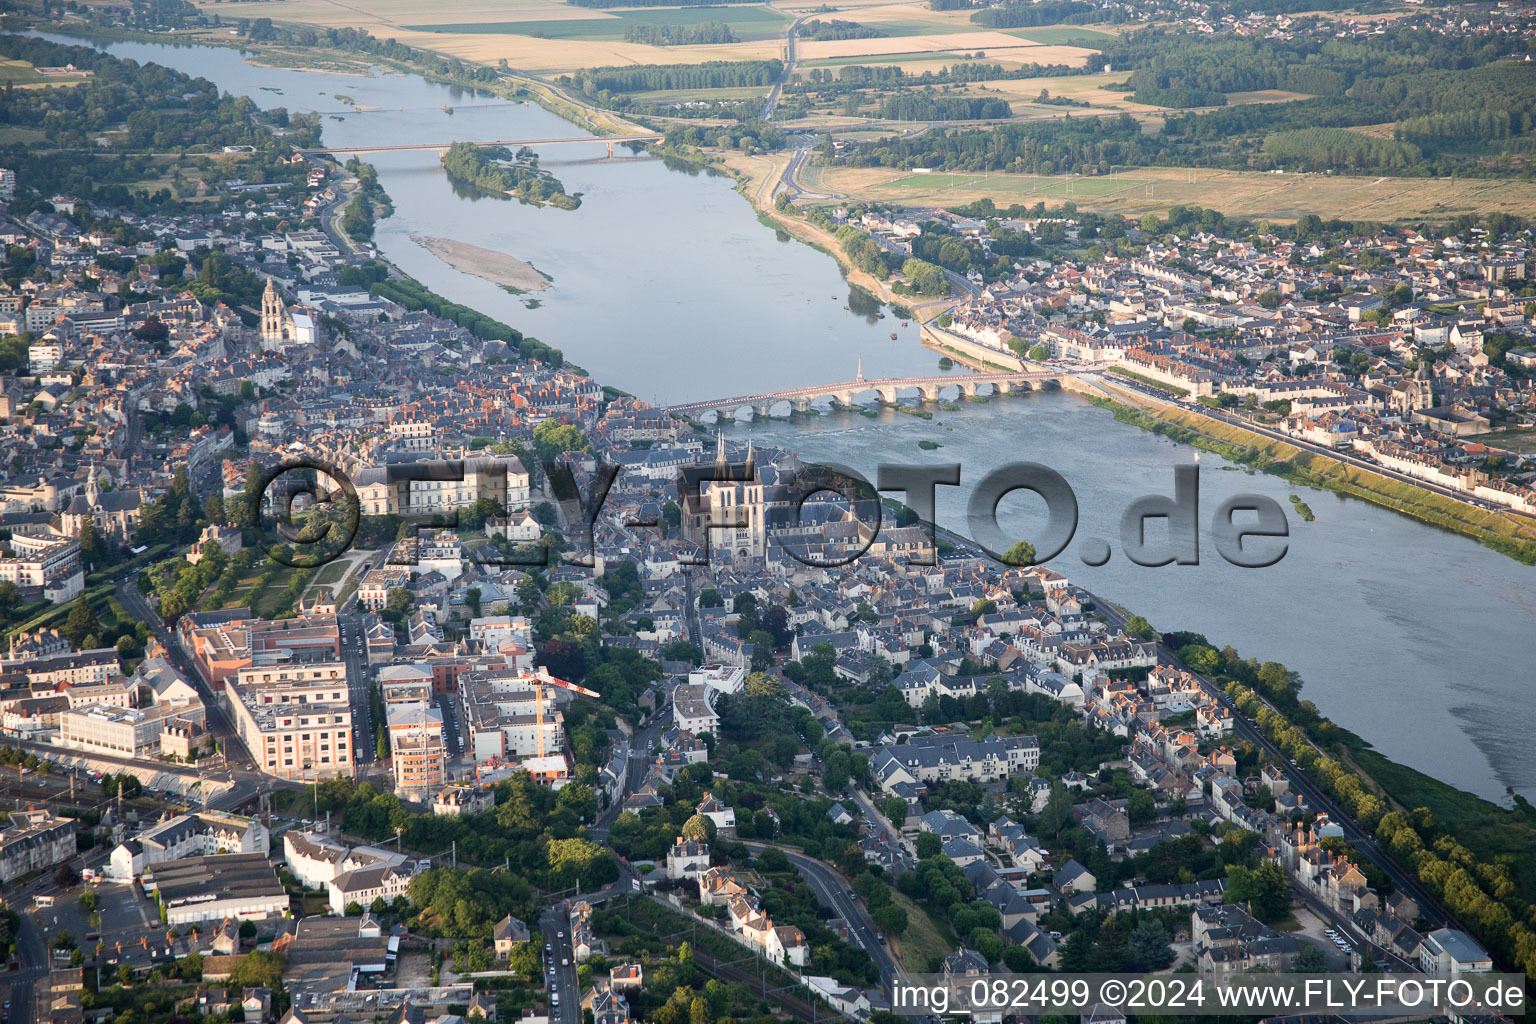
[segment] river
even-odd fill
[[[1305,679],[1303,697],[1398,761],[1488,798],[1502,801],[1508,788],[1536,797],[1536,715],[1528,639],[1536,614],[1536,572],[1464,539],[1333,493],[1299,489],[1317,517],[1309,524],[1292,515],[1288,555],[1275,567],[1248,571],[1225,564],[1209,545],[1209,515],[1230,493],[1262,492],[1290,510],[1291,485],[1201,456],[1201,565],[1140,568],[1119,554],[1118,516],[1136,496],[1172,492],[1173,466],[1194,461],[1194,451],[1126,425],[1072,396],[1053,392],[965,405],[927,420],[892,411],[730,425],[729,432],[795,448],[810,460],[842,463],[872,476],[878,462],[959,462],[963,486],[939,489],[939,521],[962,532],[968,488],[996,466],[1026,458],[1051,465],[1073,485],[1082,512],[1077,541],[1052,565],[1162,629],[1194,630],[1252,657],[1283,662]],[[891,317],[877,323],[847,310],[848,290],[830,258],[762,227],[727,178],[677,171],[656,160],[596,161],[604,146],[551,146],[540,156],[584,205],[574,212],[455,195],[431,151],[381,154],[371,158],[397,212],[377,226],[376,243],[389,259],[440,293],[497,317],[558,348],[601,380],[657,403],[702,399],[851,378],[859,360],[868,378],[933,372],[937,357]],[[479,97],[404,75],[346,76],[262,68],[230,49],[119,43],[105,49],[203,76],[266,107],[322,111],[327,145],[575,136],[581,130],[536,106]],[[414,234],[448,237],[528,259],[554,279],[534,303],[444,264],[411,239]],[[1080,562],[1077,545],[1090,536],[1108,539],[1116,555],[1096,569]],[[1036,510],[1012,497],[1002,507],[1001,522],[1023,532]],[[336,95],[375,109],[359,113]]]

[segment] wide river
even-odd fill
[[[1283,662],[1305,678],[1304,696],[1394,759],[1489,798],[1503,801],[1507,788],[1536,797],[1536,663],[1528,646],[1536,616],[1536,571],[1461,539],[1358,501],[1306,490],[1316,522],[1291,517],[1290,552],[1273,568],[1242,571],[1223,562],[1209,542],[1209,516],[1226,495],[1246,491],[1267,494],[1290,510],[1284,481],[1234,470],[1208,454],[1201,463],[1202,564],[1140,568],[1119,554],[1119,513],[1140,494],[1172,492],[1173,467],[1196,459],[1193,451],[1126,425],[1069,394],[1046,393],[937,411],[931,421],[891,411],[731,426],[731,433],[792,447],[808,459],[841,463],[872,476],[879,462],[946,461],[963,465],[961,488],[940,488],[940,523],[963,532],[966,494],[989,469],[1023,459],[1044,462],[1067,477],[1082,509],[1078,538],[1105,537],[1116,555],[1098,569],[1080,563],[1076,543],[1052,565],[1109,599],[1145,616],[1158,628],[1194,630],[1252,657]],[[389,259],[440,293],[497,317],[558,348],[601,380],[660,404],[850,379],[859,360],[870,378],[933,372],[937,358],[892,317],[876,322],[846,310],[848,291],[832,260],[761,225],[727,178],[679,172],[650,159],[604,162],[602,144],[548,147],[541,157],[584,204],[574,212],[455,195],[431,150],[371,156],[397,212],[377,229],[377,244]],[[263,106],[322,111],[327,145],[576,136],[582,131],[538,107],[486,99],[403,75],[347,76],[261,68],[230,49],[122,43],[109,52],[198,74]],[[446,265],[413,240],[413,235],[451,238],[528,259],[554,279],[536,304]],[[1037,511],[1012,497],[1003,504],[1003,526],[1027,527]]]

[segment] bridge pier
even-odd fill
[[[812,400],[808,397],[798,397],[791,400],[791,415],[809,415],[812,411]]]
[[[975,398],[978,392],[979,385],[972,381],[961,380],[958,384],[962,397],[967,398]]]
[[[942,389],[942,385],[920,385],[921,399],[926,402],[936,402],[940,401]]]
[[[734,408],[726,407],[719,407],[714,410],[716,417],[716,422],[735,421]]]
[[[1009,394],[1014,386],[1011,382],[1004,380],[994,381],[995,394],[1000,396]]]
[[[771,413],[772,401],[755,403],[752,405],[754,421],[770,419]]]
[[[607,159],[614,159],[614,144],[611,140],[606,143]]]
[[[899,392],[897,388],[892,387],[876,389],[882,404],[889,406],[895,406],[899,404]]]

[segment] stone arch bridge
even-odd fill
[[[1002,394],[1060,384],[1068,369],[1048,371],[983,373],[876,379],[865,379],[861,374],[851,381],[675,405],[667,408],[667,412],[699,419],[713,412],[717,420],[736,419],[740,410],[750,409],[754,418],[767,418],[786,408],[789,414],[809,413],[815,403],[825,401],[835,408],[857,408],[861,398],[874,395],[880,404],[896,406],[903,396],[911,396],[921,402],[938,402],[946,389],[954,389],[956,397]]]

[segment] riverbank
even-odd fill
[[[1288,708],[1227,673],[1220,674],[1229,680],[1224,692],[1261,734],[1341,807],[1368,842],[1426,891],[1501,962],[1528,973],[1536,969],[1536,936],[1527,924],[1536,914],[1536,861],[1529,855],[1536,844],[1536,808],[1517,795],[1514,809],[1502,808],[1397,764],[1371,750],[1366,743],[1301,703]]]
[[[456,269],[491,282],[512,291],[516,294],[543,291],[551,286],[552,278],[538,270],[533,264],[504,253],[450,239],[412,234],[410,238]]]
[[[793,155],[786,153],[756,156],[729,155],[722,163],[736,178],[738,192],[752,204],[761,223],[785,233],[832,258],[847,281],[868,291],[884,303],[893,305],[904,304],[907,300],[892,293],[884,282],[848,262],[834,237],[808,220],[792,215],[775,207],[773,196]]]
[[[1126,401],[1084,395],[1089,402],[1112,411],[1116,419],[1284,479],[1364,500],[1425,523],[1467,537],[1526,565],[1536,565],[1536,527],[1507,514],[1484,510],[1418,486],[1365,470],[1194,412],[1145,401],[1110,384],[1110,388]]]

